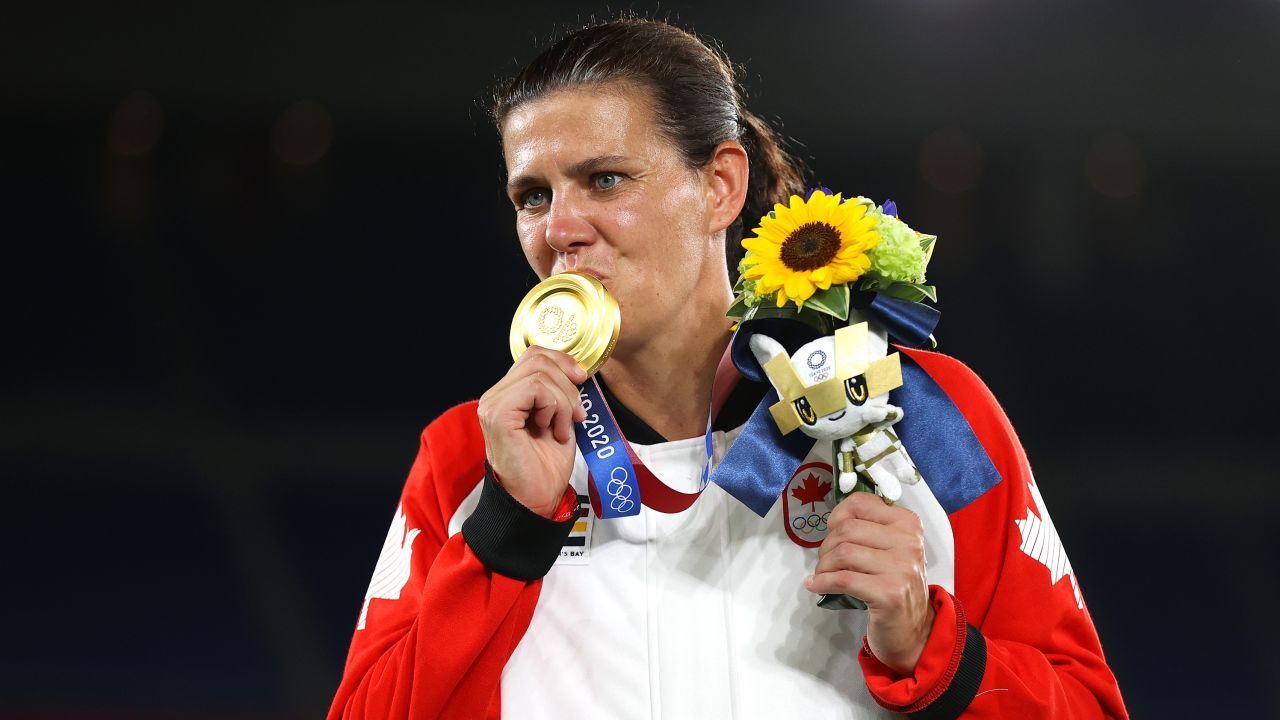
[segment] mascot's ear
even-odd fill
[[[749,344],[751,351],[758,362],[763,367],[773,358],[779,355],[786,355],[786,350],[782,345],[772,338],[759,332],[750,337]]]

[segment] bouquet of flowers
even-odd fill
[[[937,299],[935,287],[925,284],[925,273],[937,236],[916,232],[898,217],[896,205],[890,200],[879,206],[865,197],[846,198],[825,188],[812,189],[805,199],[792,195],[789,205],[778,204],[761,221],[754,236],[741,241],[747,252],[737,268],[741,274],[734,288],[736,297],[727,314],[739,322],[759,317],[791,317],[815,325],[821,332],[832,332],[837,321],[848,321],[852,293],[875,292],[913,302]]]
[[[890,504],[902,497],[903,486],[918,483],[920,475],[893,428],[904,412],[889,402],[889,392],[903,385],[899,355],[889,352],[889,329],[880,324],[884,309],[871,307],[872,303],[914,306],[914,312],[937,313],[917,304],[925,298],[936,301],[936,290],[925,282],[925,271],[937,237],[918,233],[901,220],[891,200],[880,206],[863,197],[848,199],[822,188],[810,191],[805,199],[792,195],[788,206],[778,204],[742,244],[746,250],[729,315],[739,322],[735,342],[744,341],[778,396],[768,409],[782,437],[797,430],[816,441],[831,443],[831,455],[837,482],[830,490],[829,508],[856,491],[874,492]],[[780,320],[804,322],[820,335],[797,348],[785,346],[771,334],[778,330]],[[862,600],[842,595],[826,595],[818,603],[825,608],[866,608]],[[918,338],[930,337],[931,323]]]

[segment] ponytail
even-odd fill
[[[737,276],[737,267],[745,252],[741,245],[742,238],[752,228],[778,203],[786,204],[791,194],[804,194],[804,165],[784,149],[781,138],[768,122],[743,108],[739,110],[741,131],[739,140],[746,150],[749,164],[749,176],[747,197],[740,215],[726,233],[726,259],[731,279]]]

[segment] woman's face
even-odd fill
[[[639,341],[662,332],[665,323],[689,315],[687,307],[709,292],[720,292],[713,302],[724,308],[727,279],[723,257],[723,235],[708,210],[711,186],[706,174],[688,166],[677,149],[654,126],[644,93],[620,85],[562,90],[518,107],[508,116],[503,129],[503,143],[509,181],[508,193],[516,209],[516,229],[527,259],[540,278],[570,269],[598,276],[619,302],[623,321],[622,342]]]

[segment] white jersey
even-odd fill
[[[638,515],[611,520],[581,519],[572,537],[584,538],[582,546],[568,545],[545,579],[531,624],[506,665],[501,682],[503,718],[538,720],[572,716],[617,718],[894,718],[870,698],[856,657],[866,630],[866,611],[821,609],[802,583],[817,564],[817,549],[800,545],[786,527],[792,521],[807,532],[796,537],[815,546],[825,534],[824,501],[800,502],[804,495],[790,494],[761,518],[712,483],[688,510],[669,515],[644,507]],[[900,503],[920,515],[925,529],[928,582],[954,592],[954,544],[947,516],[924,482],[905,488]],[[671,488],[686,493],[698,490],[705,454],[703,437],[632,448],[643,463]],[[788,489],[830,480],[830,445],[818,442]],[[740,430],[713,434],[713,461],[719,462]],[[455,533],[480,499],[478,486],[449,522]],[[571,479],[576,490],[585,497],[590,477],[580,454]]]

